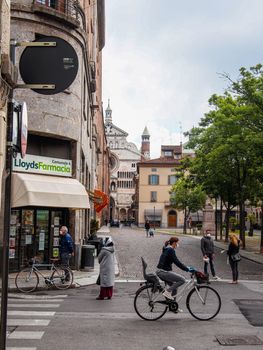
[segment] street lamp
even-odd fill
[[[155,230],[155,205],[154,207],[154,232]]]

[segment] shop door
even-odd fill
[[[41,262],[42,263],[48,263],[49,261],[49,210],[41,210],[37,209],[36,212],[36,233],[35,238],[36,252],[37,260]]]
[[[177,225],[177,216],[176,212],[172,212],[168,214],[168,227],[176,227]]]

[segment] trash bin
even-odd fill
[[[103,245],[103,240],[102,238],[98,238],[96,239],[89,240],[88,239],[87,244],[94,245],[96,249],[97,253],[97,257]]]
[[[93,245],[84,245],[82,246],[81,263],[81,268],[87,271],[95,270],[94,269],[95,251],[95,246]]]

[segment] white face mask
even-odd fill
[[[180,247],[179,246],[179,243],[177,243],[176,248]]]
[[[209,233],[205,236],[210,237],[211,237],[211,234]]]

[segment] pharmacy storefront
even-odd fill
[[[30,258],[34,256],[41,262],[48,262],[50,258],[54,258],[59,257],[59,231],[61,225],[70,226],[70,219],[72,216],[72,212],[78,209],[89,209],[90,207],[88,195],[84,186],[77,180],[72,178],[72,164],[71,160],[53,158],[30,155],[26,155],[23,159],[19,157],[14,158],[13,163],[11,209],[9,249],[10,267],[12,271],[18,270],[25,266]]]

